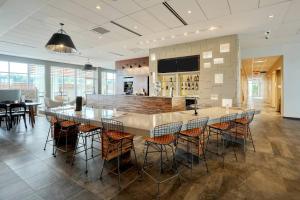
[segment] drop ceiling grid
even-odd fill
[[[205,13],[209,20],[229,15],[230,13],[230,9],[227,0],[197,0],[199,4],[203,9]]]

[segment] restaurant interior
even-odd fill
[[[0,0],[0,200],[82,200],[111,199],[115,200],[180,199],[188,200],[209,199],[282,199],[297,200],[300,195],[300,108],[300,55],[300,0]]]

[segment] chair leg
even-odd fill
[[[26,118],[26,117],[27,116],[23,115],[24,124],[26,129],[27,129]]]
[[[204,161],[207,173],[208,173],[208,167],[206,159],[206,155],[205,148],[203,145],[201,145],[202,149],[201,147],[202,151],[203,159]],[[198,161],[200,161],[199,156],[198,157]]]
[[[46,146],[48,142],[49,135],[51,130],[51,126],[50,125],[49,129],[46,140],[44,147],[44,152],[46,150]]]
[[[91,157],[94,157],[93,153],[93,149],[94,135],[94,131],[90,134],[92,134],[91,149]]]
[[[133,139],[132,142],[132,148],[134,155],[135,159],[135,163],[138,171],[138,174],[140,174],[140,170],[139,170],[137,158],[135,149]]]
[[[249,126],[248,125],[248,130],[252,144],[254,151],[255,153],[256,151],[254,143],[252,136],[252,134]]]
[[[75,158],[77,151],[80,138],[80,134],[79,133],[76,141],[76,143],[75,148],[73,154],[71,165],[73,166],[74,164]]]
[[[146,142],[145,141],[146,150],[144,158],[144,161],[142,169],[144,170],[145,166],[147,163],[147,158],[149,146],[150,145]]]
[[[118,155],[117,160],[118,170],[117,168],[118,172],[118,185],[120,191],[121,189],[121,179],[120,175],[121,177],[120,168],[120,163],[121,151],[119,153],[119,144],[118,147]],[[122,150],[122,144],[121,146],[121,150]]]
[[[224,144],[224,139],[221,138],[222,142],[222,153],[223,165],[223,169],[225,164],[224,161],[225,163],[225,154],[224,149],[225,151]]]
[[[109,146],[108,144],[105,156],[103,160],[102,166],[100,174],[100,180],[102,180],[103,176],[102,178],[104,168],[107,158],[109,150]]]
[[[163,173],[163,156],[162,158],[163,148],[161,144],[160,147],[160,173]]]
[[[85,157],[85,166],[86,168],[85,173],[87,174],[88,173],[87,164],[88,160],[87,155],[87,136],[85,135],[84,139],[84,143]]]

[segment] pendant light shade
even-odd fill
[[[88,62],[84,65],[83,70],[86,71],[96,70],[96,67],[93,67],[93,66],[90,62],[88,58]]]
[[[63,29],[63,23],[60,23],[61,27],[61,29],[56,33],[54,33],[48,42],[45,47],[49,50],[61,53],[76,53],[77,51],[77,50],[69,35],[67,35],[65,31]]]

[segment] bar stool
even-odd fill
[[[124,132],[124,127],[122,122],[116,120],[104,118],[101,119],[102,123],[102,139],[101,137],[102,143],[102,152],[103,162],[100,175],[100,180],[102,180],[102,178],[104,167],[107,161],[114,159],[112,158],[117,158],[117,173],[116,173],[111,170],[109,171],[112,173],[118,176],[118,185],[119,189],[121,189],[121,185],[120,184],[121,180],[121,176],[120,167],[122,156],[126,153],[133,151],[134,154],[136,167],[138,168],[138,166],[136,154],[133,140],[134,136],[132,134]]]
[[[237,141],[239,138],[243,139],[244,145],[244,152],[246,152],[247,139],[249,138],[252,144],[252,145],[254,152],[256,151],[250,128],[250,124],[251,124],[254,118],[255,113],[255,109],[250,109],[245,111],[241,114],[241,118],[237,119],[236,120],[236,131],[234,136]]]
[[[159,199],[160,188],[160,184],[175,178],[178,177],[180,181],[180,175],[178,170],[176,161],[175,157],[176,147],[176,138],[180,131],[182,126],[182,122],[176,122],[174,123],[170,123],[156,126],[153,131],[153,137],[149,137],[145,138],[145,144],[146,150],[144,158],[144,161],[142,169],[142,173],[145,174],[151,178],[157,185],[157,196]],[[163,152],[167,151],[166,150],[166,147],[170,147],[172,151],[173,157],[173,163],[172,163],[176,173],[172,176],[163,180],[162,181],[160,177],[163,172]],[[160,176],[157,178],[152,175],[145,170],[145,168],[147,164],[147,157],[149,153],[159,153],[160,155]],[[154,150],[149,152],[149,147],[151,146]]]
[[[48,143],[51,142],[52,142],[52,154],[54,157],[54,146],[55,148],[54,139],[54,127],[57,122],[57,118],[48,114],[44,114],[46,115],[47,122],[48,121],[50,126],[49,127],[49,128],[46,140],[44,146],[44,150],[45,152]],[[49,140],[49,136],[51,137]]]
[[[57,123],[56,121],[55,126],[58,126],[59,130],[57,139],[55,139],[55,149],[54,156],[55,158],[57,154],[57,150],[59,150],[65,153],[69,152],[68,151],[68,137],[69,137],[73,134],[78,133],[78,128],[80,124],[81,123],[76,122],[73,117],[60,114],[57,114],[56,117]],[[60,147],[60,143],[63,138],[65,141],[65,148]]]
[[[94,146],[94,142],[98,142],[100,147],[100,141],[101,143],[100,135],[102,127],[93,125],[90,124],[90,120],[85,119],[81,119],[79,120],[75,120],[80,124],[79,127],[79,131],[77,139],[75,148],[73,154],[72,161],[72,165],[74,165],[75,156],[83,152],[85,153],[85,158],[83,159],[85,162],[85,171],[86,175],[88,173],[87,164],[88,160],[90,160],[101,155],[99,152],[99,154],[94,155],[94,149],[98,150],[100,152],[100,148],[98,148]],[[88,158],[87,154],[89,149],[90,151],[91,149],[91,157]],[[89,148],[87,142],[91,137],[91,145]],[[95,139],[94,136],[98,136],[98,139]],[[80,149],[82,148],[84,149],[78,152],[79,148]],[[79,143],[80,139],[82,139],[82,143]]]
[[[10,126],[9,124],[10,124],[8,112],[8,108],[6,104],[2,103],[0,103],[0,128],[1,126],[2,120],[4,119],[5,121],[7,130],[9,130]]]
[[[208,168],[206,160],[206,151],[208,135],[205,131],[207,126],[208,121],[209,117],[203,117],[205,118],[201,118],[190,120],[188,121],[187,125],[187,129],[180,132],[179,136],[178,134],[177,146],[178,144],[177,149],[179,148],[180,144],[185,145],[186,145],[186,152],[190,154],[191,154],[191,166],[189,166],[192,172],[193,164],[193,157],[195,150],[198,159],[198,163],[200,163],[200,159],[204,161],[207,172],[208,172]],[[187,162],[188,160],[188,155],[187,157]]]
[[[232,130],[235,130],[236,125],[235,120],[236,122],[237,113],[233,113],[235,114],[230,114],[222,116],[220,119],[219,123],[217,123],[209,125],[209,130],[208,143],[210,140],[211,134],[214,133],[217,135],[217,152],[209,151],[210,152],[217,154],[217,155],[222,157],[223,161],[223,167],[224,169],[225,150],[225,145],[224,147],[225,141],[235,142],[232,139]],[[219,134],[221,137],[222,147],[222,151],[221,155],[219,154],[218,143],[218,138]],[[237,156],[235,151],[234,146],[232,146],[236,160],[237,160]]]

